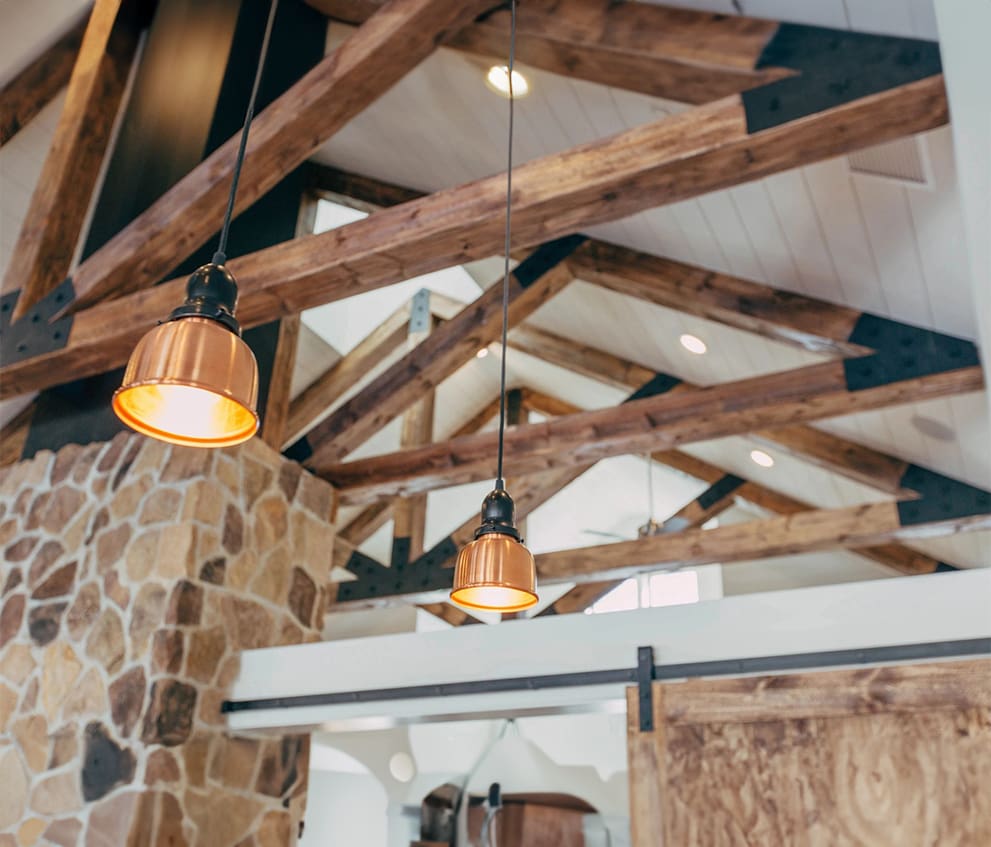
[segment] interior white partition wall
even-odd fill
[[[513,622],[497,626],[472,626],[437,632],[383,636],[245,652],[230,698],[237,701],[630,668],[635,666],[638,646],[652,646],[656,663],[666,665],[991,638],[991,569],[975,570],[743,596],[696,604],[601,615],[570,615]],[[227,716],[232,729],[325,725],[329,728],[378,728],[394,723],[547,712],[570,709],[623,708],[623,683],[591,686],[242,711]]]

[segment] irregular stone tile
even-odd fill
[[[210,736],[198,734],[188,740],[181,748],[185,767],[186,785],[194,787],[204,787],[206,779],[206,768],[210,747]]]
[[[226,565],[226,557],[216,557],[205,562],[200,571],[199,577],[201,581],[221,586],[224,584]]]
[[[133,821],[139,796],[137,791],[125,791],[116,793],[93,807],[88,818],[85,847],[121,847],[126,844],[127,836]]]
[[[81,781],[83,798],[88,802],[98,800],[118,785],[130,783],[134,777],[136,761],[132,751],[117,744],[110,736],[106,728],[100,722],[92,722],[86,726],[84,733],[84,750],[82,762]]]
[[[120,582],[117,569],[116,568],[107,571],[104,577],[104,595],[110,599],[120,610],[126,611],[130,602],[130,591]]]
[[[61,847],[77,847],[82,831],[82,824],[77,818],[64,818],[52,822],[44,832],[44,838],[48,841]]]
[[[17,593],[9,596],[0,611],[0,650],[9,643],[19,631],[23,621],[26,602],[26,596],[22,593]]]
[[[96,538],[96,558],[97,570],[101,575],[122,562],[122,557],[126,546],[130,538],[131,530],[130,525],[125,523],[111,529],[105,530]]]
[[[97,618],[100,608],[101,593],[98,585],[94,582],[88,582],[79,589],[66,617],[66,624],[71,637],[75,640],[80,640],[90,628]]]
[[[291,843],[292,837],[292,820],[288,811],[274,810],[266,813],[263,818],[257,833],[257,842],[260,847],[285,847]]]
[[[86,655],[103,666],[109,674],[116,674],[120,669],[125,657],[125,647],[123,626],[119,614],[112,609],[107,608],[103,611],[94,625],[86,642]]]
[[[153,683],[142,732],[142,740],[147,744],[161,744],[165,746],[174,746],[183,743],[190,735],[196,706],[197,692],[193,686],[171,679],[159,679]]]
[[[62,772],[44,779],[37,784],[31,792],[30,801],[30,806],[33,811],[42,815],[59,816],[82,809],[82,799],[79,788],[79,773],[73,770]]]
[[[161,536],[161,529],[152,529],[144,532],[129,545],[125,558],[125,564],[127,576],[132,582],[141,583],[150,575],[154,567]]]
[[[215,471],[216,478],[225,486],[230,493],[237,495],[240,489],[240,470],[238,462],[229,455],[225,455],[220,451],[214,451],[218,453]]]
[[[220,661],[228,648],[223,626],[218,626],[203,630],[197,630],[191,633],[189,639],[189,647],[186,657],[186,675],[201,682],[208,683],[213,679]]]
[[[77,726],[74,722],[61,727],[51,735],[51,755],[47,766],[47,770],[55,770],[75,758],[78,751]]]
[[[120,464],[113,476],[111,486],[111,491],[116,492],[137,458],[143,447],[149,447],[146,453],[149,457],[154,457],[158,447],[158,443],[151,439],[134,439],[128,446]]]
[[[54,461],[51,466],[50,482],[53,489],[67,478],[72,470],[75,463],[84,449],[82,445],[74,444],[67,444],[58,451],[54,457]]]
[[[116,679],[109,687],[109,696],[111,707],[111,716],[121,736],[125,738],[129,736],[141,713],[143,705],[146,686],[144,667],[138,666],[129,670]]]
[[[158,816],[158,824],[154,842],[157,847],[190,847],[182,828],[183,814],[177,798],[168,792],[161,792],[159,798],[160,810]]]
[[[145,771],[145,784],[150,786],[159,783],[166,783],[170,784],[180,782],[180,773],[178,763],[173,753],[168,750],[160,748],[153,751],[148,758]]]
[[[290,610],[305,627],[312,627],[313,613],[317,591],[315,582],[300,567],[294,567],[292,573],[292,577],[288,599]]]
[[[235,590],[245,590],[258,569],[258,557],[255,551],[249,548],[234,558],[228,569],[227,578],[228,587]]]
[[[15,589],[22,583],[23,579],[22,570],[18,567],[14,567],[9,571],[0,596],[5,596]]]
[[[207,845],[233,845],[254,828],[256,818],[263,808],[262,803],[255,799],[219,790],[204,792],[187,790],[184,797],[186,812],[197,828],[198,844]]]
[[[186,491],[182,512],[182,520],[195,520],[202,524],[219,527],[222,520],[224,506],[227,498],[224,489],[214,479],[199,479],[192,483]]]
[[[12,509],[13,514],[21,516],[27,516],[31,502],[33,502],[34,492],[30,489],[26,489],[21,491],[16,500]],[[16,523],[12,521],[11,523]]]
[[[284,618],[281,625],[279,638],[277,644],[278,646],[293,645],[302,643],[304,635],[303,631],[292,620]]]
[[[36,773],[44,770],[47,764],[49,751],[48,724],[44,717],[39,715],[29,715],[14,722],[11,728],[11,733],[20,746],[29,768]]]
[[[106,691],[102,678],[96,668],[91,668],[84,675],[81,681],[69,695],[66,700],[63,713],[66,719],[85,716],[102,715],[106,714],[108,710]]]
[[[300,465],[295,462],[283,462],[279,470],[278,484],[287,502],[291,503],[296,494],[299,484],[301,475],[303,471]]]
[[[25,560],[30,554],[37,544],[39,540],[39,536],[27,536],[19,539],[5,549],[3,555],[5,562],[20,562]]]
[[[68,602],[60,602],[45,604],[31,609],[28,618],[28,628],[31,639],[40,647],[46,646],[55,639],[59,631],[62,617],[68,607]]]
[[[103,452],[106,445],[102,442],[97,442],[87,446],[77,460],[72,472],[72,480],[75,484],[85,488],[84,484],[89,480],[90,474],[94,467],[98,459]]]
[[[273,622],[271,614],[258,603],[235,596],[225,596],[222,600],[222,608],[225,629],[233,649],[253,649],[268,646],[272,643]]]
[[[260,496],[271,484],[273,477],[273,470],[264,464],[253,461],[245,457],[242,461],[242,486],[241,491],[246,510],[250,511]]]
[[[0,774],[3,774],[3,789],[0,793],[0,830],[12,827],[23,819],[24,812],[26,807],[29,778],[15,749],[9,746],[6,750],[0,749]]]
[[[243,518],[239,510],[232,504],[228,504],[225,511],[225,515],[222,542],[224,549],[230,554],[235,555],[240,552],[243,546],[244,530]]]
[[[185,641],[183,632],[171,629],[163,629],[156,632],[153,640],[152,653],[152,672],[157,674],[165,673],[175,674],[180,672],[183,663]]]
[[[158,488],[149,494],[142,507],[138,523],[144,525],[156,523],[173,522],[178,515],[182,497],[178,491],[170,488]]]
[[[318,518],[323,521],[330,520],[333,507],[333,488],[326,483],[309,473],[305,472],[301,475],[299,488],[297,493],[296,502],[312,512]]]
[[[232,788],[247,790],[251,787],[262,743],[256,738],[224,737],[219,739],[210,763],[209,775],[213,781]]]
[[[227,658],[223,663],[219,674],[215,683],[219,689],[226,691],[239,674],[240,668],[240,658],[237,654]]]
[[[37,676],[33,676],[24,690],[24,693],[21,700],[20,712],[24,714],[34,713],[36,707],[40,685],[39,680]]]
[[[67,486],[63,486],[54,491],[41,522],[41,527],[53,534],[58,534],[69,524],[70,520],[79,510],[85,501],[86,495],[78,489]]]
[[[10,519],[0,523],[0,546],[5,545],[15,538],[19,530],[19,522],[15,519]],[[17,503],[16,501],[13,510],[16,515],[17,511]]]
[[[106,446],[105,450],[101,453],[96,469],[98,473],[105,474],[113,469],[122,455],[127,444],[130,439],[130,434],[125,432],[117,434]]]
[[[173,587],[166,616],[166,622],[171,624],[186,625],[195,625],[200,623],[203,605],[203,591],[202,587],[187,580],[181,580]]]
[[[282,545],[266,557],[262,567],[258,568],[255,576],[250,585],[250,593],[257,597],[267,600],[277,606],[284,606],[289,591],[290,575],[290,557],[287,545]]]
[[[25,643],[13,643],[0,656],[0,675],[20,686],[36,666],[31,648]]]
[[[103,529],[109,525],[110,517],[108,509],[104,506],[96,512],[90,525],[89,533],[86,538],[85,544],[90,545],[97,534]]]
[[[17,837],[17,842],[20,847],[33,847],[37,842],[46,826],[46,822],[39,818],[31,818],[26,821],[18,828]]]
[[[73,561],[57,569],[35,589],[31,596],[34,600],[58,597],[69,594],[73,591],[78,567],[78,563]]]
[[[52,491],[43,491],[35,496],[27,513],[24,525],[25,529],[32,530],[39,528],[53,495]]]
[[[160,477],[162,482],[173,482],[207,475],[212,470],[213,462],[213,451],[190,447],[172,446],[170,454],[162,469]]]
[[[148,639],[153,631],[159,626],[163,618],[166,599],[166,592],[163,586],[156,583],[145,583],[137,593],[131,611],[131,618],[129,626],[129,632],[132,644],[132,654],[135,658],[145,652]]]
[[[225,699],[224,692],[214,688],[205,688],[199,695],[199,706],[196,716],[200,723],[210,726],[220,727],[225,725],[226,720],[222,713],[222,705]]]
[[[168,531],[161,534],[154,572],[155,576],[165,579],[182,578],[195,574],[195,555],[197,535],[197,529],[194,525],[186,523],[169,527]]]
[[[279,495],[265,497],[259,501],[253,513],[253,522],[255,546],[261,549],[269,549],[287,538],[288,530],[288,513],[285,501]]]
[[[283,797],[293,786],[301,775],[305,778],[307,771],[309,741],[308,736],[285,736],[277,741],[266,742],[254,791],[273,797]],[[306,749],[305,754],[303,748],[305,744]]]
[[[16,691],[6,684],[0,683],[0,733],[5,732],[7,728],[9,720],[13,714],[18,702],[18,696]]]

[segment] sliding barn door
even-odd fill
[[[742,847],[746,845],[808,847],[988,847],[991,843],[991,659],[771,676],[717,679],[652,684],[653,730],[641,732],[637,688],[628,689],[628,741],[633,847]]]

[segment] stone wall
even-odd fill
[[[294,844],[305,800],[309,737],[234,737],[225,732],[220,705],[238,670],[238,650],[318,640],[332,547],[333,490],[258,441],[222,452],[172,447],[134,435],[122,435],[107,443],[66,447],[0,471],[0,719],[0,847],[40,845],[219,847],[270,847]]]

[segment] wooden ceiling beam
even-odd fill
[[[97,0],[88,20],[69,80],[65,103],[2,283],[3,294],[19,291],[11,316],[15,321],[66,279],[74,256],[128,78],[146,13],[141,0]],[[66,59],[66,45],[57,50],[60,66]]]
[[[19,73],[0,90],[0,146],[4,145],[35,117],[69,82],[87,24],[87,18],[83,18],[64,35]]]
[[[766,125],[769,111],[735,96],[568,151],[528,162],[514,170],[514,238],[517,246],[540,244],[594,224],[625,217],[647,208],[681,200],[945,124],[948,118],[942,78],[936,74],[777,124]],[[343,228],[281,244],[228,262],[240,285],[239,319],[245,327],[470,260],[498,254],[501,248],[505,177],[498,175],[375,213]],[[120,365],[139,336],[181,301],[184,281],[176,280],[110,304],[100,304],[76,314],[72,325],[63,327],[68,343],[59,350],[8,361],[1,370],[0,399]],[[146,261],[146,244],[135,239],[114,269]],[[269,136],[251,134],[261,146]],[[170,243],[168,254],[174,262],[175,244]],[[292,120],[283,129],[297,127]]]
[[[257,116],[253,122],[234,213],[242,212],[288,175],[357,114],[366,108],[434,50],[439,38],[462,27],[488,6],[488,0],[464,3],[453,0],[401,0],[379,10],[330,55]],[[150,286],[207,240],[216,230],[225,208],[239,136],[232,137],[77,269],[73,277],[76,308],[84,308],[102,300]]]
[[[310,431],[306,440],[312,454],[304,463],[309,467],[322,467],[341,460],[429,391],[474,357],[477,351],[500,338],[503,317],[502,286],[497,284],[488,289],[371,382]],[[512,272],[510,279],[508,320],[511,325],[519,323],[571,282],[565,260],[581,242],[581,238],[571,236],[541,246]]]
[[[868,547],[852,548],[852,552],[877,562],[903,575],[915,575],[955,569],[954,565],[939,561],[926,554],[898,544],[886,544]],[[791,497],[750,480],[741,480],[741,484],[733,489],[731,498],[741,500],[775,515],[790,515],[815,509],[814,505]],[[660,464],[710,484],[710,490],[720,485],[727,486],[727,477],[739,478],[712,464],[678,450],[652,452],[651,458]],[[573,414],[580,409],[550,397],[551,404],[544,395],[529,390],[527,397],[533,408],[552,414],[551,409],[558,408],[557,414]],[[901,464],[902,470],[899,479],[904,478],[909,464],[880,454],[866,456],[869,464],[875,465],[888,461]],[[831,446],[838,453],[848,452],[860,446],[839,440]],[[922,493],[898,487],[899,491],[892,492],[908,500]],[[777,433],[806,429],[800,426],[771,431]],[[690,513],[695,506],[690,503],[686,508]],[[800,458],[806,458],[800,453],[795,454]],[[702,500],[712,500],[711,495]],[[859,450],[853,450],[853,454],[859,454]]]
[[[639,2],[614,3],[607,0],[528,0],[518,8],[516,55],[518,62],[553,73],[671,100],[701,104],[793,74],[787,68],[757,68],[764,50],[780,27],[772,21],[670,8]],[[443,43],[488,63],[503,62],[508,48],[509,12],[501,9],[453,34]],[[349,24],[360,24],[382,3],[377,0],[306,0],[310,5],[334,19]]]
[[[634,400],[616,407],[579,413],[544,422],[520,426],[506,434],[506,455],[516,473],[530,473],[547,468],[583,464],[611,456],[672,448],[685,444],[894,405],[977,390],[984,384],[980,365],[968,362],[966,367],[898,379],[880,385],[850,387],[844,362],[830,362],[705,388]],[[314,466],[314,470],[340,489],[343,503],[363,503],[493,477],[496,452],[494,434],[479,434],[411,450],[326,466]]]

